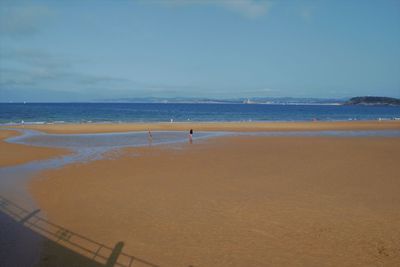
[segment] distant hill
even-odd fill
[[[98,100],[101,102],[133,103],[184,103],[207,104],[262,104],[285,105],[339,105],[344,103],[347,99],[330,99],[308,98],[280,97],[261,97],[239,98],[222,99],[218,98],[207,98],[185,97],[172,97],[168,98],[156,97],[143,97],[141,98],[126,98],[114,99]]]
[[[354,97],[345,102],[344,105],[400,105],[400,99],[387,97],[366,96],[365,96],[361,96],[363,97]]]

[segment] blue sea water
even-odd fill
[[[194,121],[307,121],[315,119],[326,121],[391,119],[400,118],[400,106],[351,106],[329,105],[273,105],[251,104],[184,104],[134,103],[17,103],[0,103],[0,124],[13,124],[22,122],[29,123],[43,123],[118,122],[168,122],[172,119],[177,122]]]

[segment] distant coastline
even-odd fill
[[[243,97],[226,99],[214,98],[181,97],[165,98],[155,97],[143,98],[132,98],[110,99],[104,100],[100,102],[109,103],[148,103],[183,104],[259,104],[282,105],[339,105],[344,103],[348,100],[344,98],[339,99],[333,98],[307,98],[285,97]]]
[[[287,97],[247,97],[231,98],[227,99],[223,98],[209,98],[187,97],[147,97],[129,98],[107,99],[102,99],[90,101],[65,102],[61,101],[50,102],[24,101],[2,101],[0,104],[29,104],[33,103],[38,104],[70,104],[79,103],[112,104],[130,104],[128,103],[137,104],[246,104],[253,105],[251,104],[272,105],[400,105],[400,99],[391,97],[375,96],[356,96],[358,97],[346,98],[309,98]]]

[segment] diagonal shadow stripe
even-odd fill
[[[135,263],[139,263],[143,266],[154,267],[158,267],[158,265],[152,263],[125,253],[122,251],[124,244],[122,241],[117,243],[113,248],[88,238],[82,235],[69,230],[63,227],[53,223],[39,216],[39,209],[30,212],[11,201],[1,196],[0,197],[0,211],[6,214],[21,225],[54,242],[85,257],[108,267],[116,266],[127,267],[135,266]]]

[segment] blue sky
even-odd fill
[[[242,0],[234,1],[215,0],[137,1],[128,0],[114,1],[89,0],[81,1],[36,1],[0,0],[0,101],[99,101],[109,99],[144,97],[199,97],[222,98],[249,97],[307,97],[338,98],[362,95],[376,95],[400,97],[400,1],[395,0],[369,1],[298,1],[294,0],[270,1]]]

